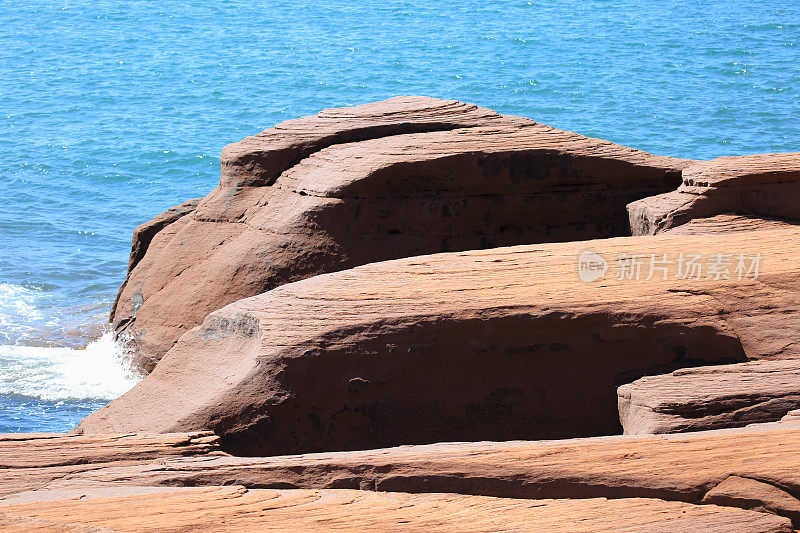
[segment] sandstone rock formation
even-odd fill
[[[771,484],[752,479],[735,476],[730,476],[705,495],[702,501],[708,503],[754,510],[776,514],[790,518],[794,524],[800,525],[800,500],[791,495],[781,488]]]
[[[3,530],[60,532],[77,531],[252,531],[443,532],[535,531],[581,533],[615,532],[670,533],[677,531],[787,533],[792,531],[788,520],[772,515],[713,505],[701,506],[648,499],[522,500],[448,494],[415,494],[381,493],[347,490],[292,490],[246,489],[239,487],[211,487],[124,497],[60,501],[4,507],[0,513],[0,526]]]
[[[687,228],[686,232],[697,233],[700,226],[708,226],[713,232],[749,229],[756,227],[781,225],[781,221],[800,224],[800,204],[797,200],[800,189],[800,153],[785,153],[732,157],[722,157],[709,161],[695,162],[682,170],[682,185],[675,191],[632,202],[628,207],[631,228],[633,235],[655,234],[680,228],[683,224],[694,224],[695,228]],[[719,215],[739,215],[739,217],[726,217],[725,221],[713,220],[702,222],[697,220],[712,219]],[[749,223],[744,217],[765,218],[769,220]]]
[[[208,313],[240,299],[259,294],[282,284],[375,261],[439,252],[627,235],[626,203],[671,190],[680,183],[680,171],[689,161],[661,157],[542,125],[523,118],[506,116],[469,104],[432,98],[400,97],[373,104],[321,111],[317,116],[290,120],[222,150],[222,176],[218,187],[203,199],[187,202],[136,229],[128,274],[111,314],[116,333],[127,339],[139,365],[149,371],[182,334],[201,323]]]
[[[165,457],[198,455],[209,456],[218,450],[218,437],[206,431],[186,434],[144,435],[126,435],[68,436],[61,434],[0,434],[0,497],[23,491],[38,489],[55,479],[62,479],[81,471],[95,469],[112,463],[118,466],[141,464]]]
[[[500,527],[538,531],[706,531],[791,531],[791,519],[797,528],[800,485],[800,423],[775,423],[730,430],[706,431],[682,435],[618,436],[563,441],[452,443],[373,450],[264,458],[231,457],[219,452],[210,440],[203,455],[170,455],[144,462],[122,455],[117,462],[50,466],[48,460],[37,466],[22,461],[16,469],[43,480],[35,489],[9,481],[23,476],[1,476],[0,525],[4,530],[65,530],[63,526],[119,530],[234,529],[298,529],[368,527],[387,530],[496,530]],[[151,450],[161,438],[167,451],[180,435],[152,436],[104,437],[95,441],[95,454],[108,460],[124,448],[137,442],[148,442]],[[66,447],[67,457],[81,437],[48,437]],[[14,446],[24,456],[36,453],[20,435]],[[185,436],[183,441],[196,441],[203,436]],[[0,444],[0,452],[11,446]]]
[[[183,203],[136,229],[127,277],[112,310],[115,331],[130,342],[142,367],[153,372],[128,393],[86,418],[71,435],[0,436],[0,530],[275,530],[790,531],[800,528],[800,303],[800,154],[767,154],[699,162],[659,157],[455,101],[402,97],[286,122],[224,149],[220,185],[206,197]]]
[[[642,377],[702,364],[741,362],[750,359],[799,357],[800,303],[797,299],[800,264],[800,228],[719,235],[623,238],[442,254],[378,263],[297,282],[230,305],[210,315],[200,327],[184,336],[149,376],[128,393],[83,420],[78,432],[160,432],[210,429],[223,436],[225,447],[238,453],[264,455],[458,440],[562,438],[620,433],[615,387]],[[649,279],[646,262],[639,280],[628,278],[616,257],[676,258],[697,251],[711,261],[720,255],[761,254],[758,278],[736,275],[732,261],[727,278],[677,278],[676,266]],[[611,262],[605,279],[584,284],[577,274],[580,253],[592,248]]]
[[[800,154],[790,153],[721,158],[691,164],[682,170],[682,184],[678,190],[633,202],[628,207],[633,234],[704,235],[775,230],[800,225],[800,203],[796,200],[800,187]],[[640,434],[691,431],[778,420],[791,410],[800,407],[800,385],[797,361],[764,362],[700,369],[682,369],[667,375],[646,377],[619,389],[620,417],[626,433]],[[779,331],[792,331],[797,340],[800,328],[793,319],[781,326],[773,322],[764,323],[760,342],[770,343],[776,335],[788,345],[799,343]],[[798,301],[797,291],[793,290],[785,296]],[[795,350],[780,350],[783,355],[794,357]],[[793,241],[786,246],[797,246]]]
[[[757,422],[779,421],[791,411],[800,408],[800,359],[777,361],[761,361],[724,366],[680,369],[666,375],[648,376],[618,388],[620,418],[626,434],[669,433],[741,426]]]
[[[659,232],[663,234],[682,235],[695,235],[728,233],[738,231],[768,230],[786,228],[794,224],[788,221],[730,214],[723,214],[704,218],[692,219],[683,224],[669,228]]]
[[[304,488],[325,489],[340,488],[418,493],[427,492],[451,492],[502,497],[539,499],[622,498],[638,497],[699,503],[710,492],[732,477],[746,478],[777,487],[796,498],[800,495],[800,424],[791,421],[738,428],[677,434],[631,436],[627,435],[547,441],[463,442],[405,446],[383,449],[273,457],[239,457],[220,455],[210,458],[167,458],[154,464],[114,465],[84,470],[65,479],[57,477],[45,489],[67,489],[96,484],[107,486],[184,486],[238,484],[252,488]]]
[[[800,409],[795,409],[790,411],[782,418],[781,418],[780,422],[800,422]]]

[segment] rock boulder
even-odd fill
[[[371,262],[437,252],[487,248],[517,244],[627,235],[626,203],[673,189],[680,181],[680,170],[690,162],[649,154],[459,102],[419,97],[400,97],[373,104],[321,111],[317,116],[288,121],[223,149],[220,184],[206,197],[175,208],[135,230],[128,275],[111,312],[115,332],[127,341],[139,366],[149,371],[182,334],[201,323],[209,313],[242,298],[256,295],[286,283]]]

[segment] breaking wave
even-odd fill
[[[120,396],[136,384],[140,378],[133,372],[123,356],[120,346],[115,343],[110,331],[81,349],[65,347],[45,347],[14,345],[0,345],[0,395],[18,395],[50,401],[87,399],[110,400]]]

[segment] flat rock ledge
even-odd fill
[[[739,426],[760,422],[778,421],[794,410],[800,409],[800,360],[793,359],[780,361],[762,361],[713,367],[688,368],[675,371],[670,374],[644,377],[632,383],[621,386],[618,390],[620,418],[626,434],[670,433]]]
[[[0,441],[0,452],[17,451],[18,462],[0,471],[0,527],[4,531],[103,531],[248,530],[297,530],[498,531],[695,531],[790,532],[797,525],[800,489],[800,424],[787,422],[679,435],[620,436],[554,441],[448,443],[372,450],[277,457],[247,458],[229,456],[219,451],[216,440],[203,435],[135,435],[94,437],[93,463],[85,453],[73,458],[86,437],[48,436],[51,451],[63,446],[63,460],[37,458],[42,445],[41,437],[20,435],[13,441]],[[150,456],[155,449],[165,450],[160,458]],[[137,443],[144,443],[139,454],[131,450]],[[39,479],[34,487],[27,479]]]
[[[156,459],[174,456],[199,456],[210,457],[219,450],[219,437],[209,432],[192,432],[194,433],[153,435],[113,434],[86,436],[41,433],[35,434],[0,434],[0,497],[23,491],[36,490],[57,478],[64,478],[79,472],[113,464],[119,466],[124,465],[149,464]]]
[[[176,531],[285,531],[464,532],[516,531],[570,532],[663,532],[688,531],[774,533],[792,531],[787,519],[728,507],[702,506],[648,499],[523,500],[448,494],[413,494],[368,492],[342,489],[324,490],[269,490],[229,486],[179,490],[162,493],[95,499],[49,502],[0,508],[0,527],[4,531]]]
[[[628,206],[632,235],[668,233],[727,232],[800,223],[800,202],[796,201],[800,193],[800,153],[779,153],[732,157],[722,157],[708,161],[698,161],[682,169],[682,183],[678,190],[635,201]],[[727,215],[718,220],[719,215]]]

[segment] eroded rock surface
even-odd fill
[[[134,461],[126,454],[111,462],[62,465],[17,466],[13,468],[43,480],[33,489],[18,485],[10,487],[7,474],[0,478],[0,526],[5,530],[40,528],[44,531],[61,531],[62,526],[119,530],[231,529],[248,530],[278,527],[292,529],[371,527],[389,531],[404,528],[484,531],[501,529],[586,531],[697,531],[791,531],[791,519],[797,519],[800,486],[800,424],[784,422],[733,429],[669,435],[618,436],[558,441],[448,443],[361,451],[258,458],[231,457],[217,451],[212,441],[204,454],[178,455],[171,453],[145,461]],[[108,461],[120,447],[115,440],[152,443],[181,441],[181,436],[130,436],[95,436],[96,453]],[[25,455],[26,436],[18,436],[17,447]],[[59,437],[62,443],[78,442],[79,437]],[[198,436],[183,436],[187,442]]]
[[[448,532],[526,531],[561,532],[648,532],[703,531],[726,533],[733,530],[756,533],[791,532],[788,520],[775,516],[728,507],[704,506],[644,499],[607,500],[603,499],[533,501],[449,494],[419,494],[381,493],[347,490],[291,490],[247,489],[233,486],[183,490],[164,493],[100,499],[94,498],[0,507],[0,526],[3,530],[72,531],[151,531],[351,531]]]
[[[695,228],[686,228],[685,232],[696,232],[700,226],[707,226],[712,232],[746,230],[758,226],[781,224],[781,221],[796,224],[800,223],[800,203],[796,200],[800,192],[800,153],[781,153],[733,157],[722,157],[709,161],[697,161],[682,170],[682,184],[677,190],[633,202],[628,206],[631,228],[633,235],[656,234],[675,229],[698,219],[712,219],[710,223],[693,222]],[[741,216],[770,219],[759,223],[743,221]],[[730,215],[723,224],[712,220],[719,215]]]
[[[675,191],[634,202],[628,206],[633,234],[692,235],[717,235],[747,232],[758,233],[800,225],[800,153],[785,153],[721,158],[691,164],[682,170],[682,185]],[[750,423],[776,421],[800,405],[800,376],[797,361],[783,362],[763,362],[725,367],[679,370],[668,375],[649,376],[619,388],[620,415],[626,433],[664,433],[739,426]],[[778,344],[797,345],[785,331],[791,331],[795,338],[800,338],[800,325],[793,319],[780,324],[772,320],[764,320],[758,342],[768,346],[779,356],[797,357],[797,348],[779,348]],[[729,301],[738,299],[733,293],[717,294],[720,298]],[[796,290],[789,298],[798,299]]]
[[[437,252],[624,235],[628,233],[626,203],[674,189],[680,182],[680,170],[690,162],[649,154],[459,102],[419,97],[400,97],[373,104],[321,111],[317,116],[288,121],[223,149],[220,185],[203,199],[177,207],[136,229],[128,274],[111,314],[115,331],[128,341],[138,364],[148,371],[184,332],[199,324],[212,310],[292,281],[371,262]]]
[[[800,409],[796,409],[789,412],[779,421],[784,422],[800,422]]]
[[[140,435],[121,434],[84,436],[57,434],[0,434],[0,497],[23,491],[36,490],[56,479],[63,479],[82,471],[95,469],[112,464],[119,466],[149,463],[158,458],[174,456],[210,456],[219,452],[218,437],[208,432],[197,432],[185,434]]]
[[[626,434],[668,433],[741,426],[752,423],[779,421],[791,411],[800,408],[800,360],[762,361],[722,366],[681,369],[666,375],[648,376],[618,388],[620,418]]]
[[[779,487],[774,485],[753,479],[736,476],[730,476],[706,494],[703,499],[703,503],[708,503],[772,513],[790,518],[795,527],[800,526],[800,500]]]
[[[0,436],[0,529],[11,531],[278,530],[790,531],[800,526],[800,225],[800,155],[771,154],[695,162],[659,157],[458,102],[416,97],[402,97],[282,123],[224,149],[220,185],[205,198],[187,201],[136,229],[127,278],[111,311],[115,328],[136,350],[139,365],[153,373],[127,394],[85,419],[72,435]],[[639,237],[579,240],[626,234],[628,222]],[[703,263],[690,273],[686,260],[695,255]]]
[[[769,230],[786,228],[795,224],[791,222],[767,218],[727,214],[723,214],[704,218],[692,219],[683,224],[669,228],[659,232],[663,234],[680,235],[718,234],[742,231]]]
[[[784,230],[723,235],[638,237],[516,247],[426,256],[373,264],[298,282],[234,303],[210,315],[201,326],[184,336],[148,377],[125,395],[83,420],[78,432],[153,432],[210,429],[223,436],[226,448],[241,453],[264,455],[459,440],[561,438],[619,433],[616,387],[642,377],[703,364],[798,356],[800,228]],[[759,277],[680,279],[674,269],[648,278],[646,266],[639,280],[629,279],[616,260],[617,256],[672,257],[694,251],[707,255],[761,254]],[[578,256],[587,249],[595,250],[611,262],[605,278],[586,284],[578,278]]]
[[[800,494],[800,424],[784,422],[729,429],[680,434],[630,436],[625,435],[552,441],[532,441],[444,443],[347,452],[334,452],[278,457],[259,457],[169,458],[152,465],[110,466],[85,472],[47,485],[49,489],[66,489],[98,482],[106,486],[138,486],[147,485],[180,486],[239,484],[249,487],[330,489],[338,488],[419,493],[424,492],[447,492],[515,498],[553,498],[558,499],[639,497],[699,503],[710,491],[732,476],[755,480],[778,487],[794,498]]]

